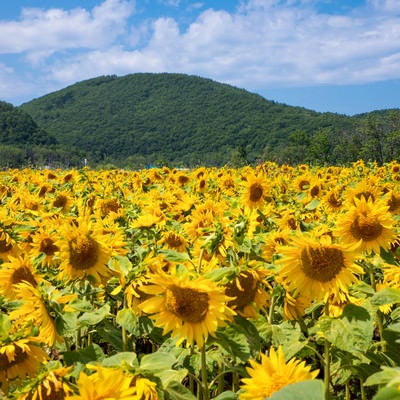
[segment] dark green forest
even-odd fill
[[[200,77],[181,74],[159,73],[161,74],[140,73],[123,76],[103,76],[83,81],[16,107],[0,101],[0,166],[5,167],[30,166],[79,167],[86,158],[91,167],[139,168],[164,165],[190,167],[201,165],[212,166],[253,164],[268,160],[280,163],[346,164],[359,159],[381,163],[400,158],[400,109],[376,111],[351,117],[332,113],[322,113],[270,101],[248,91]]]

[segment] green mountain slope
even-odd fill
[[[121,77],[105,76],[80,82],[61,90],[23,104],[20,108],[31,115],[38,125],[56,137],[61,145],[71,148],[78,148],[90,163],[111,162],[120,165],[156,163],[162,160],[171,164],[198,165],[220,165],[229,163],[232,159],[253,162],[259,158],[274,159],[281,162],[300,161],[292,158],[304,156],[302,148],[317,132],[322,133],[327,141],[337,141],[338,135],[354,129],[354,120],[346,116],[328,113],[318,113],[302,108],[289,106],[269,101],[256,94],[208,79],[180,74],[162,74],[139,73]],[[331,148],[334,143],[324,143]]]

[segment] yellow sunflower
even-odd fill
[[[320,301],[326,299],[328,295],[339,296],[340,292],[348,292],[349,287],[358,281],[358,275],[363,274],[363,269],[354,262],[357,254],[338,244],[332,244],[325,240],[319,240],[307,234],[302,234],[292,238],[291,246],[280,246],[279,251],[280,257],[276,262],[278,266],[278,275],[280,279],[296,297],[297,293],[312,300]]]
[[[15,257],[9,256],[9,261],[8,261],[0,265],[0,294],[11,299],[15,297],[15,291],[16,285],[22,282],[27,282],[33,286],[36,287],[38,283],[43,279],[36,271],[30,259],[23,254]]]
[[[150,400],[159,400],[160,398],[158,394],[157,387],[156,383],[144,377],[140,376],[134,376],[131,381],[130,386],[135,388],[136,390],[134,399],[141,400],[141,399]]]
[[[188,272],[180,275],[169,275],[161,273],[150,276],[150,284],[140,288],[145,293],[153,296],[139,304],[139,308],[153,319],[156,326],[163,328],[163,335],[171,332],[173,337],[178,337],[177,346],[186,340],[188,346],[195,342],[201,348],[205,343],[209,335],[214,335],[218,327],[224,325],[226,320],[230,320],[235,313],[227,305],[228,298],[226,297],[224,288],[219,286],[214,282],[201,276],[190,276]]]
[[[260,310],[266,311],[265,310],[269,303],[269,292],[272,288],[265,278],[270,274],[265,270],[259,269],[252,269],[250,266],[236,275],[226,286],[225,294],[233,299],[228,302],[228,306],[235,310],[240,315],[247,318],[251,317],[256,319]]]
[[[35,288],[29,283],[24,282],[16,285],[15,292],[15,297],[22,301],[22,305],[10,312],[9,316],[11,320],[17,321],[17,324],[21,326],[30,322],[39,327],[39,336],[42,342],[50,346],[54,345],[56,341],[60,342],[62,339],[58,334],[53,319],[50,315],[39,288]]]
[[[242,379],[241,391],[239,395],[239,400],[263,400],[270,397],[274,393],[286,386],[294,383],[308,380],[315,379],[320,370],[311,371],[311,366],[304,364],[306,362],[293,358],[287,363],[281,346],[275,351],[272,347],[269,352],[269,355],[261,354],[261,362],[259,363],[254,360],[249,360],[250,366],[246,368],[250,377]]]
[[[57,234],[56,226],[50,227],[43,225],[30,236],[30,245],[29,254],[33,259],[40,256],[42,257],[41,260],[42,265],[47,266],[52,266],[57,265],[58,261],[55,256],[57,251],[59,251],[59,247],[55,245]]]
[[[251,175],[247,178],[247,182],[243,196],[243,203],[249,207],[249,209],[262,207],[262,206],[267,195],[268,189],[266,181],[262,175]]]
[[[35,375],[43,362],[47,361],[48,357],[44,350],[33,341],[28,338],[24,338],[11,341],[0,345],[0,386],[2,391],[7,394],[10,386],[15,381],[21,380],[28,376],[31,377]]]
[[[84,372],[81,372],[77,380],[76,384],[79,394],[66,396],[64,400],[97,400],[112,399],[125,400],[140,399],[140,397],[136,397],[136,388],[131,385],[131,377],[121,369],[87,365],[88,369],[94,370],[95,372],[89,375]]]
[[[173,229],[169,229],[162,232],[162,236],[159,242],[158,243],[164,246],[168,249],[175,250],[179,252],[184,252],[186,251],[188,246],[188,242],[184,235],[178,231]]]
[[[357,245],[359,250],[368,252],[373,251],[379,255],[380,248],[389,249],[392,241],[396,240],[396,235],[393,227],[395,222],[388,210],[389,206],[382,201],[367,199],[363,195],[362,197],[353,199],[354,205],[350,207],[346,213],[338,217],[336,223],[336,228],[335,233],[345,243]]]
[[[52,364],[47,362],[45,370],[41,372],[36,376],[22,388],[18,390],[18,400],[64,400],[69,395],[73,394],[73,390],[66,377],[69,372],[72,368],[72,366],[68,367],[61,367],[59,363]]]
[[[97,282],[101,282],[111,276],[112,272],[108,267],[107,264],[112,254],[112,249],[108,244],[108,236],[92,228],[93,222],[84,217],[80,217],[65,224],[60,230],[61,237],[54,243],[59,249],[57,255],[60,260],[59,271],[60,269],[59,278],[69,281],[77,279],[85,279],[91,277]]]

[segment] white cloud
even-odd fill
[[[47,54],[65,49],[88,48],[100,48],[111,44],[120,34],[124,32],[126,20],[133,13],[133,3],[128,1],[106,0],[90,12],[82,8],[78,8],[67,11],[55,8],[44,10],[36,8],[29,8],[23,9],[20,21],[0,22],[0,53],[16,53],[25,52],[29,53],[43,52]]]
[[[317,84],[350,84],[400,78],[400,16],[393,11],[400,11],[400,2],[396,0],[366,0],[366,5],[342,14],[319,13],[315,7],[316,0],[257,0],[241,1],[236,12],[208,9],[200,13],[184,30],[175,19],[163,17],[145,20],[132,24],[128,18],[134,13],[134,3],[121,0],[106,0],[91,11],[80,8],[68,11],[55,9],[45,11],[36,9],[25,10],[20,21],[0,22],[0,52],[23,52],[29,61],[42,69],[48,80],[62,86],[84,79],[104,74],[124,74],[136,72],[180,72],[205,76],[252,90],[261,90],[269,87],[310,86]]]

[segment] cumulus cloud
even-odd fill
[[[328,6],[333,0],[239,0],[235,11],[227,11],[217,7],[200,10],[200,2],[197,16],[183,28],[177,19],[161,16],[141,20],[132,17],[135,13],[135,5],[132,1],[106,0],[91,10],[80,8],[70,10],[52,9],[46,10],[28,9],[23,12],[19,21],[0,22],[0,53],[12,52],[25,54],[26,60],[40,66],[48,79],[63,85],[103,74],[124,74],[136,72],[180,72],[205,76],[252,90],[273,87],[311,86],[321,84],[342,84],[361,83],[400,78],[400,3],[396,0],[366,0],[363,7],[339,9],[333,14],[316,7],[324,3]],[[171,5],[177,6],[184,2],[166,1]]]

